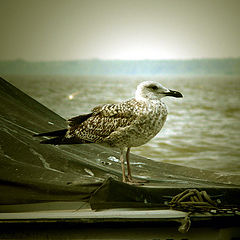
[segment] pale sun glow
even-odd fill
[[[150,46],[143,46],[145,47],[137,46],[124,46],[121,50],[121,48],[117,50],[113,50],[113,51],[108,53],[109,55],[102,58],[107,59],[122,59],[133,60],[152,59],[169,59],[178,58],[180,57],[176,55],[172,52],[168,50],[165,50],[168,48],[163,49],[159,49],[159,47],[151,46],[151,44],[148,45]]]

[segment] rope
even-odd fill
[[[196,212],[209,211],[213,209],[218,209],[217,204],[217,203],[210,198],[206,191],[203,191],[199,192],[198,190],[194,189],[188,189],[183,192],[173,197],[171,201],[169,202],[169,206],[173,209],[185,211],[190,212]]]
[[[199,192],[198,190],[194,189],[188,189],[180,193],[172,198],[173,199],[169,202],[169,206],[173,209],[184,211],[187,211],[188,213],[185,218],[181,220],[181,224],[178,229],[179,232],[184,233],[188,232],[190,228],[191,224],[191,222],[190,215],[194,212],[200,212],[214,210],[218,209],[217,204],[217,203],[210,198],[206,191],[203,191]]]
[[[217,201],[213,201],[207,193],[206,191],[199,191],[195,189],[188,189],[173,197],[171,201],[169,203],[170,208],[182,211],[184,211],[188,212],[188,213],[185,218],[181,220],[181,224],[179,228],[178,229],[179,232],[184,233],[188,232],[190,228],[191,224],[191,222],[190,215],[195,212],[209,212],[212,214],[221,214],[225,213],[229,214],[240,215],[240,211],[239,207],[233,207],[225,209],[224,208],[220,208],[219,203],[220,205],[221,201],[217,199]]]

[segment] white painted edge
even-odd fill
[[[187,213],[175,210],[126,210],[128,209],[108,210],[100,211],[96,212],[89,209],[81,210],[77,211],[73,210],[47,211],[20,212],[16,213],[0,213],[0,220],[21,220],[54,219],[163,219],[180,218],[184,218],[187,214]]]

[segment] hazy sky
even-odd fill
[[[108,59],[177,59],[211,57],[211,58],[234,57],[240,57],[240,0],[85,0],[0,0],[0,60],[21,58],[27,60],[65,60],[95,58]]]

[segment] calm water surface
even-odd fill
[[[161,132],[153,139],[148,143],[140,147],[131,149],[133,153],[141,155],[159,161],[200,168],[240,174],[240,77],[127,77],[76,77],[64,76],[48,77],[39,76],[37,77],[7,77],[6,79],[22,90],[66,119],[84,113],[88,113],[90,109],[99,104],[116,102],[131,98],[134,94],[137,84],[146,80],[154,80],[159,82],[168,88],[178,90],[184,95],[184,99],[179,99],[167,97],[162,100],[168,105],[169,114],[166,122]],[[73,99],[68,98],[72,93]]]

